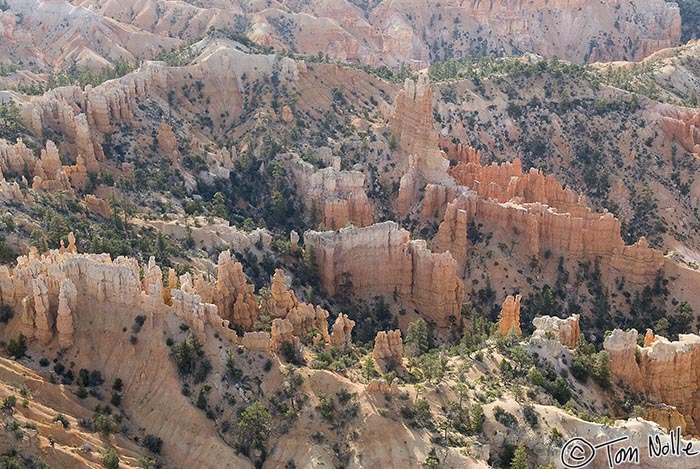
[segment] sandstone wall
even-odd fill
[[[445,217],[434,240],[436,250],[440,252],[450,251],[457,261],[460,269],[464,269],[468,245],[467,232],[469,221],[484,225],[483,231],[497,231],[508,234],[512,233],[529,256],[539,256],[548,250],[576,257],[592,259],[601,257],[602,264],[632,282],[643,283],[653,277],[664,265],[664,257],[661,252],[650,248],[643,238],[636,245],[626,246],[620,234],[620,222],[608,213],[596,215],[588,211],[585,218],[569,213],[560,213],[556,209],[540,203],[530,203],[500,202],[484,199],[475,194],[460,196],[447,206]]]
[[[352,282],[352,288],[355,293],[364,297],[379,295],[390,296],[395,295],[402,304],[414,307],[428,319],[434,321],[440,327],[449,327],[449,316],[459,317],[464,291],[463,283],[457,278],[455,261],[449,253],[435,254],[428,250],[424,241],[411,241],[409,233],[392,221],[363,228],[348,227],[337,232],[306,232],[304,237],[307,248],[314,250],[318,264],[321,284],[328,294],[333,295],[338,292],[340,286],[348,279]]]
[[[369,225],[373,222],[372,208],[364,188],[365,178],[364,174],[358,171],[341,171],[337,168],[329,167],[319,170],[295,155],[289,155],[284,161],[290,170],[308,214],[315,209],[320,215],[320,220],[327,229],[337,229],[345,227],[349,223],[361,227]]]
[[[627,333],[617,329],[605,339],[604,346],[610,356],[610,368],[613,376],[620,379],[634,391],[641,392],[654,401],[675,406],[685,419],[688,434],[698,435],[700,431],[700,397],[697,392],[700,387],[700,337],[693,334],[681,334],[678,341],[671,342],[662,337],[657,337],[649,347],[638,347],[637,342],[638,332],[633,329]]]

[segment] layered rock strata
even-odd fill
[[[459,318],[464,292],[464,286],[456,274],[456,262],[450,253],[435,254],[427,249],[425,241],[411,241],[409,233],[392,221],[363,228],[348,227],[336,232],[323,232],[307,231],[304,236],[307,249],[313,249],[318,265],[321,285],[328,294],[333,295],[339,291],[340,285],[349,282],[354,293],[367,297],[379,295],[392,296],[407,307],[415,308],[427,319],[433,321],[439,327],[450,327],[450,317]]]
[[[683,416],[687,426],[687,432],[697,436],[700,431],[700,397],[697,392],[700,387],[700,337],[693,334],[681,334],[678,341],[672,342],[660,336],[648,347],[641,347],[637,345],[638,332],[633,329],[627,332],[616,329],[604,340],[604,348],[610,355],[610,369],[613,376],[626,384],[631,390],[645,394],[647,398],[658,403],[667,404],[676,407]]]
[[[599,258],[604,265],[633,283],[643,283],[654,277],[664,265],[665,259],[662,252],[650,248],[644,237],[634,245],[625,245],[620,233],[621,224],[611,213],[577,216],[568,212],[562,213],[553,208],[538,202],[533,203],[499,202],[482,198],[476,194],[462,195],[447,205],[444,219],[434,240],[435,249],[440,252],[450,251],[457,261],[460,269],[465,268],[467,249],[470,245],[467,237],[468,223],[482,224],[485,231],[514,232],[526,249],[526,255],[539,257],[546,251],[591,259]]]
[[[328,229],[337,229],[342,228],[351,223],[356,226],[363,227],[371,224],[373,220],[372,209],[364,188],[365,178],[364,174],[358,171],[342,171],[337,167],[328,167],[318,170],[314,166],[295,155],[289,155],[283,160],[289,168],[298,188],[307,213],[315,212],[319,214],[319,221]]]
[[[395,366],[401,364],[403,359],[403,342],[400,330],[394,330],[392,331],[379,331],[376,336],[372,355],[374,359],[381,367],[383,363],[393,363]]]
[[[513,295],[508,295],[504,301],[501,311],[500,318],[498,324],[499,332],[504,335],[514,331],[517,335],[522,336],[520,321],[520,313],[521,295],[511,296]]]
[[[562,319],[557,317],[545,316],[537,317],[532,321],[536,329],[533,334],[532,338],[541,339],[547,339],[551,337],[559,342],[563,346],[571,348],[575,348],[578,344],[580,337],[580,328],[579,321],[580,317],[577,313],[568,318]]]

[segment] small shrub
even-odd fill
[[[113,393],[110,402],[113,406],[118,407],[119,407],[122,398],[121,394],[117,393]]]
[[[515,416],[501,407],[496,405],[493,410],[494,416],[496,420],[502,424],[507,427],[512,428],[517,426],[517,420]]]
[[[119,469],[120,458],[116,452],[113,448],[108,448],[104,453],[101,459],[101,462],[104,467],[108,469]]]
[[[43,357],[42,357],[39,362],[40,366],[45,367],[47,367],[50,363],[50,362],[47,358]]]
[[[122,390],[123,384],[121,378],[116,378],[114,382],[112,387],[115,391],[119,392]]]
[[[9,395],[11,396],[8,396],[4,399],[2,404],[2,408],[6,410],[9,410],[15,407],[16,403],[16,397],[13,395]]]
[[[10,306],[4,304],[0,304],[0,323],[7,324],[14,316],[14,312]]]
[[[142,445],[150,451],[155,454],[159,454],[161,450],[162,446],[162,439],[152,434],[147,434],[143,440]]]
[[[10,355],[17,359],[24,357],[27,349],[26,338],[22,333],[15,339],[11,339],[8,346],[8,351]]]
[[[54,416],[53,421],[56,422],[61,422],[62,425],[64,429],[69,429],[70,427],[70,423],[68,419],[63,414],[59,413]]]

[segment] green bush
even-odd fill
[[[0,323],[7,324],[14,316],[14,312],[12,308],[8,305],[4,304],[0,304]]]
[[[142,444],[147,449],[155,454],[159,454],[162,448],[162,439],[152,434],[149,434],[144,437]]]
[[[116,452],[113,448],[108,448],[104,453],[101,459],[101,462],[104,467],[108,469],[119,469],[120,458]]]
[[[24,357],[27,349],[26,338],[22,333],[15,339],[11,339],[8,347],[8,351],[10,355],[17,359]]]

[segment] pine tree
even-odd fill
[[[516,448],[510,467],[512,469],[527,469],[529,468],[527,459],[527,455],[525,447],[522,443]]]

